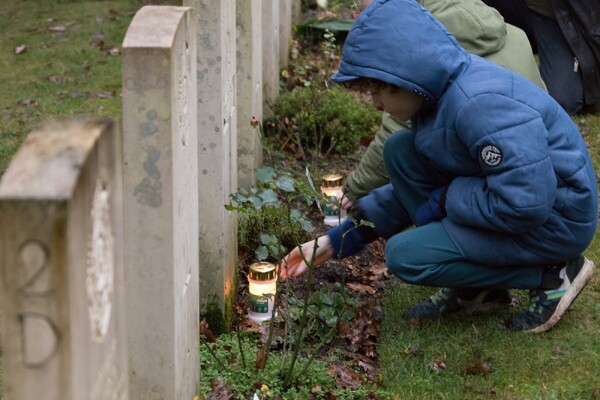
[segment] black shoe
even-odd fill
[[[443,288],[427,299],[408,310],[408,314],[409,318],[436,318],[465,310],[476,313],[484,313],[496,310],[500,308],[507,307],[513,304],[513,298],[509,291],[505,289],[454,288]]]
[[[529,294],[530,298],[529,310],[516,314],[512,319],[512,328],[533,333],[539,333],[547,331],[554,327],[560,320],[580,293],[590,280],[594,270],[595,266],[593,262],[582,256],[578,256],[564,264],[561,268],[549,267],[545,273],[550,273],[557,274],[562,282],[559,287],[550,290],[541,288],[530,290]]]

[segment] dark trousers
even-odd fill
[[[489,6],[496,8],[504,18],[506,22],[516,26],[525,31],[535,52],[539,55],[539,67],[541,76],[547,87],[549,94],[571,115],[580,111],[584,105],[583,83],[581,72],[577,64],[575,56],[561,30],[557,21],[529,10],[523,0],[482,0]]]

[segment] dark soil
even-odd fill
[[[372,243],[356,255],[342,260],[329,260],[314,269],[310,291],[338,292],[342,289],[360,305],[354,308],[355,317],[349,321],[339,321],[333,339],[328,343],[319,343],[318,338],[305,338],[312,346],[312,351],[318,349],[317,357],[328,363],[330,374],[336,377],[336,383],[342,387],[356,388],[358,384],[366,380],[377,384],[379,377],[377,346],[377,338],[381,320],[381,301],[386,285],[391,280],[385,264],[384,253],[385,241],[381,239]],[[242,271],[239,282],[237,310],[239,321],[244,321],[242,329],[259,332],[264,344],[268,336],[268,324],[261,328],[246,320],[248,293],[246,277]],[[354,169],[364,148],[360,148],[355,157],[344,158],[338,157],[313,162],[314,168],[318,171],[332,170],[345,176]],[[302,298],[306,290],[306,275],[287,281],[288,288],[283,289],[278,308],[278,315],[286,315],[288,305],[286,300],[291,292],[298,298]],[[282,153],[275,159],[265,160],[265,165],[272,165],[291,170],[295,176],[304,175],[304,162],[295,160],[292,153]],[[330,227],[324,225],[317,208],[314,204],[302,210],[317,229],[312,236],[317,237],[323,235]],[[253,255],[243,255],[239,258],[245,260],[241,270],[246,269],[253,261]],[[276,323],[276,329],[284,333],[284,321]],[[278,343],[273,343],[272,350],[277,351]],[[321,180],[315,180],[315,185]]]

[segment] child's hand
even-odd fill
[[[431,194],[428,200],[416,210],[415,221],[415,226],[422,226],[434,221],[442,220],[447,214],[445,209],[446,195],[448,188],[447,186],[435,189]]]
[[[307,262],[310,262],[315,248],[315,243],[318,243],[313,266],[317,266],[332,257],[333,251],[329,237],[325,235],[313,240],[305,243],[300,246]],[[281,268],[281,276],[284,280],[287,277],[296,277],[302,275],[308,270],[308,266],[302,258],[299,247],[295,247],[279,264],[279,268]]]
[[[343,210],[347,210],[348,208],[352,207],[353,204],[348,198],[345,194],[342,189],[340,189],[335,193],[336,198],[340,204],[340,205]]]

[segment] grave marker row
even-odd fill
[[[184,7],[145,6],[133,18],[122,46],[123,117],[122,124],[100,119],[49,121],[27,137],[0,182],[0,247],[2,307],[3,397],[8,400],[39,398],[59,400],[193,399],[198,391],[198,318],[201,307],[214,300],[221,307],[232,292],[237,250],[235,218],[223,208],[229,194],[236,191],[240,180],[246,187],[254,184],[253,170],[263,161],[257,127],[249,125],[251,117],[262,120],[264,94],[276,95],[280,61],[279,31],[291,29],[292,0],[223,0],[216,2],[184,0]],[[267,76],[273,81],[268,90],[262,80]]]

